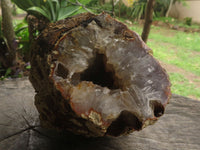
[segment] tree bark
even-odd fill
[[[15,35],[12,22],[12,17],[10,5],[11,4],[10,0],[1,0],[2,16],[2,29],[4,37],[6,38],[6,42],[8,47],[8,51],[5,55],[6,61],[7,66],[4,67],[10,67],[14,65],[15,65],[16,61],[16,46],[17,46],[16,44]]]
[[[118,8],[119,6],[119,13],[118,17],[120,18],[121,14],[121,2],[120,0],[118,6],[119,4]]]
[[[169,15],[169,13],[172,7],[173,1],[174,0],[170,0],[170,3],[167,11],[165,16],[168,17]]]
[[[115,16],[115,7],[114,0],[111,1],[112,5],[112,16]]]
[[[145,21],[143,29],[142,36],[141,36],[144,42],[146,43],[148,38],[149,32],[150,34],[150,29],[153,19],[153,14],[155,2],[155,0],[148,0],[148,1],[145,13]]]
[[[42,126],[62,130],[67,130],[77,134],[88,136],[99,137],[108,135],[117,136],[130,133],[136,130],[138,131],[149,125],[154,123],[164,112],[165,106],[168,102],[170,95],[170,84],[167,74],[157,61],[150,55],[151,51],[140,38],[136,33],[128,29],[124,24],[117,21],[107,14],[96,15],[87,13],[63,20],[48,25],[32,45],[31,54],[31,70],[29,78],[36,92],[35,100],[35,104],[40,114],[40,119]]]

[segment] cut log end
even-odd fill
[[[48,26],[42,33],[38,39],[32,51],[31,72],[30,80],[37,92],[36,106],[40,114],[41,121],[44,126],[58,129],[71,131],[76,134],[81,134],[87,136],[103,136],[107,135],[116,136],[127,134],[133,131],[142,129],[148,125],[153,124],[159,117],[163,115],[165,107],[171,94],[168,76],[165,71],[150,53],[151,51],[140,38],[136,33],[130,30],[123,24],[110,17],[110,16],[104,13],[99,15],[86,14],[82,14]]]

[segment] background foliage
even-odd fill
[[[82,6],[80,2],[80,5],[76,5],[72,4],[76,1],[56,0],[28,0],[24,1],[14,0],[13,1],[17,6],[30,14],[32,14],[39,18],[40,18],[40,16],[46,17],[50,22],[54,22],[68,17],[74,15],[78,12],[79,13],[84,12],[83,5]],[[86,3],[86,0],[82,1],[84,3]]]

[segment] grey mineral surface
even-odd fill
[[[93,16],[79,25],[74,25],[74,27],[59,34],[58,38],[48,54],[47,60],[50,71],[48,75],[49,79],[53,84],[56,90],[60,92],[63,98],[61,101],[67,102],[72,110],[79,119],[69,119],[72,123],[81,128],[80,133],[77,129],[78,134],[86,133],[82,126],[86,126],[89,131],[96,132],[97,136],[110,135],[116,136],[129,133],[136,130],[140,130],[149,125],[154,123],[164,112],[165,107],[169,100],[171,94],[170,89],[170,83],[167,74],[156,59],[152,55],[152,51],[141,39],[138,34],[128,29],[124,24],[117,21],[104,13],[103,14]],[[38,94],[37,106],[45,98],[41,98],[40,94],[45,92],[46,87],[42,85],[42,89]],[[42,115],[48,115],[47,111],[40,107],[39,112],[42,111]],[[66,24],[74,23],[75,17],[66,21]],[[51,32],[48,33],[44,32],[43,37],[48,36]],[[86,121],[79,121],[80,118]],[[54,104],[60,101],[55,102],[54,97]]]

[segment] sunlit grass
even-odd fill
[[[170,80],[172,84],[172,85],[171,89],[173,93],[184,96],[190,96],[195,97],[199,99],[200,99],[200,89],[196,88],[194,84],[190,83],[189,82],[184,76],[184,75],[177,73],[172,73],[168,74],[170,75]]]
[[[169,43],[179,47],[182,48],[200,52],[200,33],[186,33],[181,31],[167,30],[157,31],[156,33],[156,30],[158,30],[153,28],[150,35],[149,34],[149,39],[155,39],[157,41]]]
[[[160,38],[159,41],[158,41],[154,39],[149,42],[148,45],[150,47],[153,49],[153,53],[156,58],[166,63],[174,65],[185,70],[195,74],[195,75],[200,76],[200,53],[198,54],[193,53],[193,51],[188,49],[184,49],[175,45],[173,45],[165,43],[160,42]]]
[[[151,29],[150,36],[149,34],[149,39],[153,39],[159,42],[164,42],[172,44],[181,48],[187,49],[189,50],[196,51],[200,52],[200,33],[194,32],[196,33],[188,33],[180,31],[173,30],[167,29],[163,29],[160,27],[152,26]],[[130,29],[136,32],[141,35],[142,31],[142,27],[137,24],[130,26]]]

